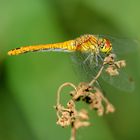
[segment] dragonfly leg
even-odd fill
[[[95,55],[95,62],[97,67],[98,65],[99,62],[98,61],[98,55]]]
[[[99,59],[103,62],[104,61],[100,54],[99,54],[96,56],[100,58]]]
[[[89,54],[86,59],[85,59],[83,63],[85,63],[92,58],[91,57],[92,54]]]
[[[83,63],[86,63],[89,59],[89,63],[92,67],[94,65],[98,66],[99,62],[98,61],[98,55],[93,53],[92,53],[88,55],[86,59],[85,59]]]

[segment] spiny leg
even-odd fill
[[[90,57],[90,64],[91,66],[94,65],[98,66],[98,58],[97,54],[92,53]]]
[[[90,60],[92,54],[90,53],[86,58],[83,63],[85,64],[88,60]]]
[[[101,61],[102,63],[104,60],[100,54],[97,55],[97,56]]]
[[[89,59],[89,61],[90,65],[94,65],[94,63],[97,67],[98,65],[98,55],[94,53],[90,53],[84,61],[83,63],[85,64]]]
[[[98,59],[98,55],[96,53],[95,58],[95,62],[97,67],[98,66],[98,62],[99,64]]]

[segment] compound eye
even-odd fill
[[[102,50],[105,46],[105,44],[103,43],[101,43],[100,47]]]
[[[102,49],[105,47],[103,45],[99,47]]]

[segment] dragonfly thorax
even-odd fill
[[[91,53],[90,52],[94,53],[98,53],[99,51],[98,43],[97,40],[98,40],[96,36],[90,35],[84,35],[82,36],[81,36],[76,39],[75,40],[76,46],[76,50],[79,51],[87,53],[87,52]]]

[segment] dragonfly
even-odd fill
[[[73,59],[75,63],[88,78],[93,78],[102,65],[102,62],[105,57],[112,52],[119,56],[120,52],[124,52],[125,53],[133,51],[136,46],[138,46],[138,44],[136,41],[127,39],[124,41],[123,39],[107,36],[101,35],[97,35],[87,34],[76,38],[76,39],[71,40],[59,43],[48,44],[36,45],[26,46],[18,48],[13,49],[9,51],[8,50],[8,55],[17,55],[29,52],[47,51],[64,52],[68,52],[74,54],[72,58]],[[132,92],[134,89],[135,85],[133,81],[126,73],[121,70],[119,73],[119,76],[113,76],[107,75],[104,71],[101,75],[101,78],[106,82],[110,84],[116,88],[120,90],[128,92]]]

